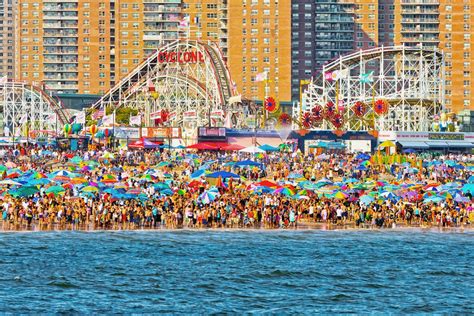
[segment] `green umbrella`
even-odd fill
[[[73,157],[70,161],[75,164],[80,164],[78,163],[82,162],[82,158],[78,157],[80,156],[77,156]]]
[[[33,195],[39,191],[36,187],[32,186],[28,186],[26,187],[22,187],[18,189],[15,190],[11,190],[8,192],[11,196],[16,197],[27,197]]]
[[[45,193],[50,194],[48,193],[52,193],[56,195],[61,193],[65,192],[65,189],[63,187],[59,186],[52,186],[48,188],[45,191]]]
[[[0,165],[0,172],[3,172],[7,170],[8,168],[6,166],[2,165]]]

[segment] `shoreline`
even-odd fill
[[[276,228],[263,227],[177,227],[170,228],[161,226],[157,227],[141,227],[135,228],[123,227],[97,228],[90,226],[80,225],[75,227],[57,227],[60,225],[53,225],[56,227],[38,227],[38,225],[13,229],[6,229],[0,224],[0,234],[13,233],[27,233],[50,232],[130,232],[134,231],[139,232],[207,232],[213,231],[220,232],[263,232],[318,231],[349,231],[353,232],[366,231],[379,231],[383,232],[398,231],[431,232],[469,232],[474,231],[474,226],[470,225],[457,226],[451,227],[409,225],[409,226],[401,224],[394,227],[382,227],[367,225],[363,227],[352,224],[338,224],[316,223],[305,223],[300,224],[296,227]]]

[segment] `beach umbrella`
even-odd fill
[[[96,193],[100,190],[97,187],[93,186],[86,186],[80,190],[82,191],[80,192],[87,192]]]
[[[219,194],[214,191],[208,190],[207,190],[199,196],[199,201],[200,199],[203,204],[209,204],[215,200]]]
[[[160,162],[157,166],[159,168],[165,167],[171,165],[171,162],[165,161]]]
[[[8,180],[4,180],[0,181],[0,186],[9,185],[22,185],[22,184],[16,181],[10,180],[12,179],[6,179]]]
[[[234,166],[238,167],[243,166],[251,166],[262,167],[262,163],[257,162],[250,160],[243,160],[245,161],[240,161],[234,164]]]
[[[384,199],[397,200],[400,198],[397,196],[392,192],[384,192],[380,194],[380,197],[383,197]]]
[[[290,179],[296,179],[303,178],[303,175],[298,173],[290,173],[288,177]]]
[[[466,203],[470,202],[470,199],[468,197],[464,197],[458,194],[454,197],[454,201],[460,203]]]
[[[9,169],[18,167],[17,166],[17,165],[11,161],[7,161],[9,162],[5,163],[5,166]]]
[[[216,178],[220,177],[224,179],[227,178],[236,178],[236,179],[240,178],[240,176],[234,173],[229,172],[225,171],[219,171],[206,175],[206,177],[211,178]]]
[[[4,165],[0,165],[0,172],[3,172],[7,170],[8,168]]]
[[[442,199],[444,198],[437,196],[430,196],[432,197],[425,198],[423,201],[423,203],[427,204],[428,203],[439,203],[444,200]]]
[[[370,155],[369,155],[365,153],[359,153],[355,158],[355,159],[362,160],[366,160],[370,159]]]
[[[391,142],[393,141],[388,140],[383,142],[379,145],[379,148],[394,147],[396,147],[395,143]]]
[[[261,186],[271,188],[277,188],[280,186],[278,185],[277,184],[267,180],[262,180],[264,181],[261,181],[257,183],[254,184],[257,186]]]
[[[468,179],[468,183],[473,184],[474,182],[474,176],[470,176]]]
[[[206,171],[204,170],[199,170],[195,171],[194,173],[192,173],[190,177],[192,178],[190,179],[194,179],[199,178],[204,175],[205,175]]]
[[[65,192],[65,189],[61,186],[50,186],[52,187],[48,187],[45,191],[46,194],[52,193],[56,195]]]
[[[334,198],[339,199],[346,199],[348,196],[349,195],[343,192],[339,191],[334,194]]]
[[[114,183],[118,182],[118,181],[115,176],[114,176],[110,174],[106,174],[106,176],[105,174],[101,181],[103,183]]]
[[[180,189],[176,191],[177,194],[182,196],[183,195],[186,193],[186,190]]]
[[[148,174],[145,174],[141,176],[140,179],[142,181],[150,182],[154,182],[154,180],[152,176]]]
[[[45,185],[51,183],[51,180],[50,180],[46,178],[42,178],[40,179],[34,179],[28,180],[27,184],[30,186],[43,185]]]
[[[33,186],[25,186],[15,190],[11,190],[8,192],[11,196],[16,197],[26,197],[34,195],[35,193],[39,192],[39,189]]]
[[[292,196],[295,195],[295,192],[290,189],[286,187],[282,187],[277,189],[273,192],[276,194],[280,194],[288,196]]]
[[[361,196],[359,200],[361,204],[368,205],[369,205],[374,202],[374,198],[369,195],[364,195],[362,196]]]
[[[165,195],[170,196],[174,194],[174,192],[170,189],[163,189],[165,190],[161,190],[160,193],[161,195]]]
[[[474,194],[474,184],[468,183],[470,184],[465,184],[461,189],[463,193],[471,192],[469,193]]]
[[[75,164],[78,164],[82,162],[82,158],[78,156],[74,156],[70,161]]]

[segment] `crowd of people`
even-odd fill
[[[412,154],[398,156],[387,162],[375,162],[375,156],[344,153],[329,153],[317,155],[306,155],[288,150],[255,155],[251,153],[217,151],[159,150],[103,150],[65,151],[35,146],[24,146],[0,150],[2,179],[0,183],[1,199],[1,229],[6,230],[94,229],[263,228],[339,227],[379,228],[401,226],[442,227],[468,227],[474,219],[474,203],[470,186],[474,179],[474,156],[466,154],[433,156]],[[209,177],[220,172],[219,177]]]

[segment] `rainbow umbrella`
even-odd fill
[[[288,196],[292,196],[295,195],[295,192],[290,189],[286,187],[282,187],[277,189],[273,192],[276,194],[280,194]]]

